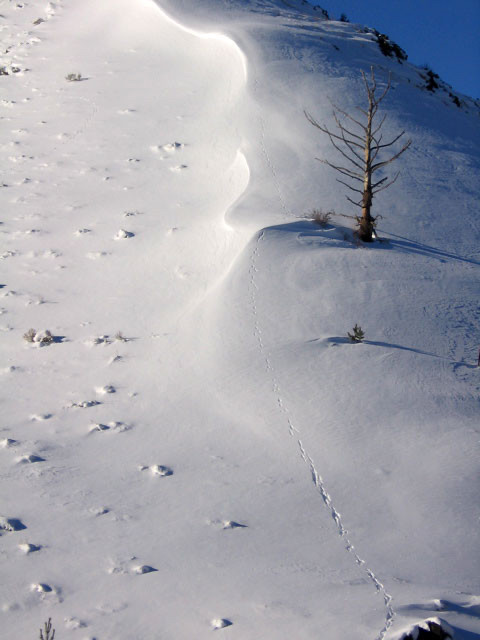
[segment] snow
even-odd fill
[[[478,540],[479,381],[478,376],[478,268],[480,264],[478,208],[479,110],[474,100],[460,95],[461,107],[454,105],[447,85],[428,93],[421,69],[382,55],[370,30],[330,20],[302,0],[60,0],[54,3],[4,1],[0,6],[3,52],[0,153],[1,167],[0,334],[2,338],[0,456],[2,486],[0,615],[3,634],[31,638],[50,616],[58,638],[203,640],[215,633],[239,639],[393,640],[439,613],[459,640],[480,637],[480,598]],[[391,72],[392,90],[383,104],[386,140],[404,129],[413,146],[392,166],[401,173],[397,183],[374,199],[380,241],[361,247],[352,234],[354,211],[333,171],[314,159],[333,156],[329,141],[308,123],[303,110],[332,127],[332,101],[350,112],[365,101],[360,73],[374,65],[381,86]],[[304,215],[316,207],[337,212],[323,228]],[[365,331],[365,342],[353,345],[346,337],[356,323]]]

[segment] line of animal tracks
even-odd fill
[[[258,309],[259,298],[258,294],[259,290],[256,277],[259,270],[258,261],[261,246],[265,239],[265,230],[261,230],[258,236],[252,253],[249,271],[251,298],[254,320],[254,333],[271,382],[272,392],[276,399],[276,403],[286,422],[290,435],[296,442],[301,458],[309,469],[314,486],[335,523],[337,533],[342,539],[345,549],[352,557],[357,565],[361,567],[376,590],[383,598],[385,607],[385,624],[374,640],[383,640],[386,634],[393,624],[395,617],[395,611],[392,604],[393,599],[375,573],[369,566],[364,559],[359,556],[345,526],[341,515],[328,492],[324,481],[306,447],[301,438],[300,429],[296,426],[290,410],[283,399],[282,390],[270,356],[263,340]],[[265,148],[265,154],[268,166],[274,168]]]

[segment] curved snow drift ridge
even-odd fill
[[[232,230],[234,226],[230,225],[231,214],[235,207],[246,193],[251,177],[251,171],[246,157],[242,150],[242,144],[240,144],[233,162],[227,170],[235,176],[230,181],[232,198],[230,205],[225,208],[222,221],[225,230]],[[248,79],[248,65],[246,55],[233,39],[221,33],[215,32],[204,32],[188,27],[171,17],[159,4],[156,0],[152,0],[156,8],[165,20],[184,32],[204,40],[216,40],[221,42],[232,49],[240,62],[242,73],[242,88],[246,88]],[[241,246],[231,252],[231,257],[225,256],[227,264],[225,269],[207,289],[206,294],[218,285],[228,273],[235,262],[237,255],[246,247],[247,241]]]
[[[325,486],[324,482],[311,457],[306,450],[300,436],[300,432],[294,425],[289,411],[282,401],[279,385],[268,354],[265,350],[256,313],[256,292],[258,288],[256,284],[254,275],[257,270],[255,263],[259,249],[259,244],[264,237],[265,230],[261,230],[257,238],[250,273],[253,301],[253,308],[255,313],[254,330],[261,352],[266,356],[266,368],[272,378],[274,391],[277,396],[280,409],[286,415],[291,436],[296,437],[301,456],[309,468],[313,483],[320,495],[326,508],[330,511],[337,528],[337,533],[343,540],[347,553],[352,554],[357,565],[362,566],[369,579],[374,586],[377,592],[383,596],[385,611],[385,622],[383,627],[377,635],[375,640],[383,640],[393,624],[395,617],[395,611],[393,607],[393,598],[363,558],[358,555],[350,539],[349,534],[343,523],[341,515],[334,506],[332,499]],[[223,41],[234,47],[240,58],[242,65],[245,87],[248,79],[248,68],[246,56],[237,44],[229,37],[219,33],[203,33],[183,25],[169,16],[154,0],[156,5],[164,18],[183,31],[202,39],[214,39]],[[291,212],[286,203],[277,176],[276,171],[265,144],[265,121],[259,112],[261,136],[260,144],[266,167],[266,174],[271,176],[284,213],[288,216]],[[246,157],[239,147],[232,169],[236,172],[238,180],[242,179],[241,174],[249,176],[242,192],[237,195],[230,206],[224,211],[224,224],[229,227],[227,218],[247,190],[250,179],[250,168]],[[207,292],[212,290],[224,279],[236,262],[236,254],[230,259],[228,267],[210,287]],[[239,184],[237,179],[234,184]]]
[[[222,41],[235,49],[238,54],[241,61],[244,74],[245,84],[248,77],[246,56],[234,40],[223,34],[215,32],[204,33],[185,26],[172,18],[155,0],[152,1],[165,19],[183,31],[202,39],[214,39]]]

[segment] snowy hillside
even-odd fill
[[[443,84],[430,91],[428,72],[382,52],[372,29],[334,21],[302,0],[86,0],[43,2],[3,0],[0,4],[1,53],[0,140],[0,268],[1,387],[0,626],[6,638],[33,638],[51,616],[57,640],[205,640],[213,633],[235,640],[399,640],[412,626],[435,616],[459,640],[480,638],[479,494],[479,309],[480,223],[478,202],[480,139],[478,104]],[[335,171],[315,159],[337,157],[327,137],[306,121],[304,110],[332,129],[332,101],[350,113],[366,102],[361,74],[372,67],[382,88],[391,74],[392,89],[382,105],[385,140],[404,130],[413,143],[388,173],[401,172],[397,182],[374,199],[380,240],[364,245],[353,236],[355,210]],[[315,208],[335,211],[327,227],[316,226],[305,214]],[[355,345],[346,337],[356,323],[366,332],[365,342]]]

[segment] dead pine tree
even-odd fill
[[[404,130],[389,142],[383,142],[382,128],[385,122],[386,116],[378,120],[379,107],[391,88],[391,79],[389,75],[388,84],[381,93],[377,93],[378,89],[373,67],[371,67],[370,81],[364,72],[361,72],[368,102],[367,108],[356,107],[363,118],[356,118],[332,103],[337,132],[329,130],[325,125],[320,125],[307,111],[303,112],[310,123],[328,136],[333,146],[350,164],[346,166],[337,165],[327,160],[316,158],[352,181],[352,185],[337,177],[339,182],[360,196],[357,200],[346,196],[351,203],[361,208],[361,216],[357,217],[359,238],[365,242],[372,242],[376,220],[371,213],[373,198],[379,192],[389,187],[397,180],[399,173],[392,179],[385,177],[375,181],[374,174],[395,160],[408,149],[412,141],[408,140],[399,151],[389,158],[382,159],[384,150],[392,146],[406,134]]]

